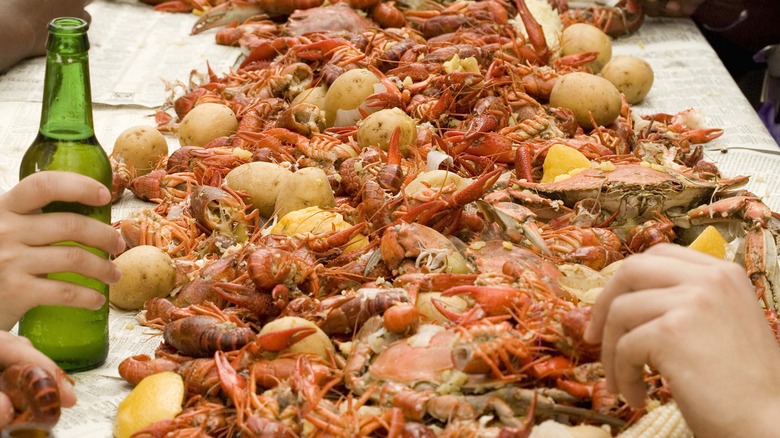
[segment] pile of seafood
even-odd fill
[[[415,10],[404,2],[373,2],[355,13],[357,0],[302,10],[275,10],[270,6],[288,3],[255,1],[267,14],[228,26],[217,34],[248,49],[241,67],[224,74],[195,74],[157,119],[161,129],[178,130],[189,113],[210,103],[226,106],[237,116],[236,128],[201,145],[184,144],[144,176],[115,162],[115,185],[153,203],[115,224],[130,246],[153,245],[168,253],[177,269],[175,293],[144,303],[143,324],[162,330],[163,339],[154,357],[142,355],[125,359],[119,372],[132,386],[153,372],[176,371],[188,388],[183,411],[173,419],[151,425],[135,436],[163,436],[167,433],[231,436],[528,436],[534,426],[550,419],[565,426],[596,425],[608,436],[622,433],[648,413],[607,392],[598,348],[581,340],[593,302],[588,292],[601,286],[620,260],[664,241],[687,245],[708,225],[717,225],[755,284],[758,303],[774,314],[777,301],[777,216],[753,194],[740,189],[748,177],[723,178],[714,164],[705,160],[702,146],[721,132],[690,124],[691,112],[637,116],[625,102],[613,123],[583,128],[569,109],[549,106],[550,90],[565,72],[588,72],[593,56],[555,59],[542,30],[522,0],[513,5],[501,1],[461,2]],[[319,97],[346,75],[370,77],[372,87],[358,107],[326,111]],[[545,157],[560,145],[578,150],[593,166],[551,180],[545,177]],[[647,368],[648,407],[674,403],[662,377]],[[238,171],[257,165],[266,184],[257,195],[232,182]],[[635,24],[588,9],[560,15],[607,26]],[[210,15],[202,17],[200,30],[231,10],[211,4]],[[372,125],[368,120],[379,113],[398,116]],[[199,7],[194,0],[177,5],[185,10]],[[519,14],[526,33],[509,20]]]

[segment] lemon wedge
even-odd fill
[[[277,234],[283,234],[291,236],[302,233],[320,234],[332,231],[340,231],[353,226],[345,220],[341,214],[334,212],[323,210],[317,206],[313,206],[298,210],[292,211],[284,215],[272,229],[270,233]],[[344,248],[345,253],[346,252],[362,248],[368,244],[368,238],[362,234],[358,234],[352,238]]]
[[[556,143],[550,147],[543,163],[543,175],[540,183],[548,183],[555,182],[557,177],[559,181],[562,175],[573,175],[584,169],[593,167],[591,161],[583,154],[576,149],[562,144]]]
[[[727,243],[719,231],[713,226],[708,226],[688,247],[721,259],[726,259],[726,247]]]
[[[184,399],[185,389],[183,379],[176,372],[162,372],[144,378],[118,406],[113,431],[115,438],[128,438],[134,433],[156,422],[174,417],[182,411],[182,404]]]

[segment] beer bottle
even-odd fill
[[[42,110],[38,135],[23,157],[20,169],[20,179],[33,173],[46,170],[70,171],[92,177],[111,189],[112,173],[107,154],[98,142],[94,134],[88,61],[89,42],[87,37],[88,23],[80,18],[63,17],[52,20],[48,25],[47,54]],[[51,358],[64,370],[73,371],[94,368],[104,362],[108,352],[108,302],[96,311],[64,306],[38,306],[28,311],[19,322],[19,334],[30,339],[34,346]],[[111,204],[96,207],[70,202],[53,202],[43,208],[43,212],[69,212],[87,215],[106,223],[110,222]],[[50,279],[72,282],[92,288],[108,297],[108,284],[74,273],[49,274]],[[94,248],[86,248],[104,258],[107,254]],[[75,242],[60,242],[64,245],[80,245]]]

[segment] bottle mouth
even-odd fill
[[[75,17],[60,17],[52,20],[48,25],[48,29],[50,33],[65,34],[72,34],[83,33],[87,31],[89,27],[89,23],[83,19]]]

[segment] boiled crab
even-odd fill
[[[555,418],[565,422],[575,418],[579,420],[593,420],[619,427],[624,424],[622,420],[585,409],[561,404],[575,401],[569,394],[554,388],[545,388],[534,391],[506,383],[520,376],[509,379],[494,378],[489,372],[480,373],[466,367],[468,361],[464,359],[464,347],[457,329],[426,325],[412,338],[401,338],[383,330],[381,317],[377,316],[366,323],[350,347],[351,353],[344,369],[346,386],[356,395],[368,394],[381,405],[400,408],[406,417],[414,420],[433,419],[444,421],[472,421],[487,415],[493,418],[490,422],[501,428],[519,428],[528,426],[527,417]],[[522,335],[514,334],[523,343],[534,344],[532,339],[521,339]],[[473,372],[468,374],[458,368]]]
[[[550,183],[540,183],[517,181],[518,186],[530,189],[547,197],[562,200],[569,208],[579,201],[587,199],[597,199],[603,211],[610,213],[617,213],[616,219],[635,218],[639,220],[650,219],[654,211],[662,212],[679,207],[685,210],[710,197],[714,192],[738,187],[747,183],[748,177],[744,176],[728,179],[703,179],[684,169],[680,170],[642,162],[644,163],[616,164],[607,163],[597,168],[590,168],[564,179]]]

